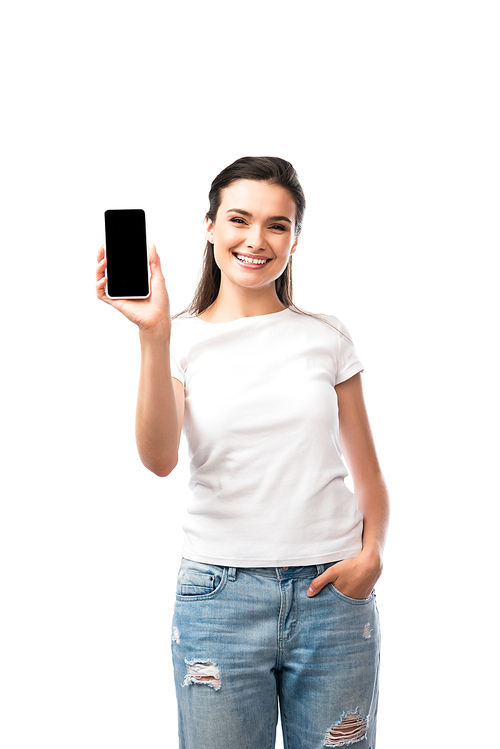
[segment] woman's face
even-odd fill
[[[291,194],[284,188],[261,181],[243,179],[234,182],[223,190],[221,203],[214,222],[206,218],[206,235],[208,240],[213,243],[215,260],[223,275],[234,284],[250,288],[270,286],[283,273],[291,254],[295,251],[298,238],[294,233],[296,207]]]

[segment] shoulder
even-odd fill
[[[180,314],[182,315],[172,317],[171,322],[172,326],[188,326],[193,324],[197,320],[196,316],[192,315],[184,315]]]
[[[191,345],[193,340],[196,339],[197,334],[199,331],[199,322],[195,316],[180,316],[171,319],[170,345],[173,350],[178,351],[183,350]]]
[[[173,335],[180,338],[190,334],[198,329],[199,322],[195,316],[179,316],[171,319],[171,330]]]
[[[331,314],[312,312],[308,310],[298,310],[300,311],[291,310],[294,314],[296,319],[300,318],[301,322],[299,323],[309,328],[318,334],[322,331],[326,336],[331,335],[342,340],[346,340],[352,343],[352,339],[348,329],[344,323],[337,317]]]

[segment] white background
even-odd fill
[[[135,3],[99,1],[80,4],[19,2],[3,14],[0,35],[2,74],[2,398],[3,456],[0,554],[2,747],[13,749],[49,746],[53,749],[157,749],[176,746],[176,708],[170,657],[171,619],[189,471],[186,452],[172,475],[160,480],[141,466],[133,440],[140,343],[136,327],[94,295],[96,256],[104,234],[103,211],[111,207],[142,207],[147,213],[149,238],[158,248],[174,312],[191,301],[205,242],[203,224],[211,181],[227,164],[244,155],[278,155],[294,163],[308,199],[304,227],[294,259],[295,301],[305,309],[337,315],[350,330],[363,363],[365,396],[380,459],[393,502],[384,573],[377,587],[383,642],[378,747],[385,749],[492,744],[497,700],[489,675],[498,671],[496,550],[498,517],[498,426],[497,345],[499,161],[499,21],[495,2],[285,2]]]

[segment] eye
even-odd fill
[[[277,225],[273,225],[269,228],[274,229],[276,229],[282,231],[286,231],[286,229],[284,226],[276,224]],[[242,224],[246,223],[240,218],[234,217],[230,219],[230,222],[241,222]]]

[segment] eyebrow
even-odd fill
[[[279,220],[288,222],[291,226],[292,223],[290,219],[285,216],[271,216],[267,219],[271,221],[275,221]],[[253,217],[251,213],[245,210],[241,209],[230,209],[226,211],[226,213],[235,212],[249,217]]]

